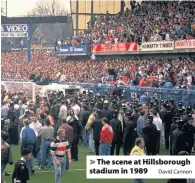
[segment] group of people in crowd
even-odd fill
[[[126,11],[122,11],[116,15],[110,15],[108,11],[105,15],[102,14],[92,18],[88,24],[88,30],[79,33],[77,37],[68,38],[63,40],[63,39],[56,42],[56,45],[60,46],[63,45],[69,45],[76,46],[80,44],[112,44],[117,43],[136,42],[140,44],[143,42],[154,41],[165,41],[183,39],[191,39],[195,38],[195,19],[193,15],[195,14],[195,5],[194,1],[143,1],[132,4],[130,11],[127,7]]]
[[[29,180],[29,174],[35,174],[35,168],[34,163],[36,162],[38,169],[50,169],[54,166],[55,178],[55,183],[61,183],[62,176],[65,170],[68,170],[72,161],[79,161],[79,150],[78,146],[80,138],[83,145],[88,147],[88,152],[98,155],[119,155],[122,147],[124,155],[142,155],[145,153],[148,155],[156,155],[161,153],[162,144],[165,144],[165,148],[170,151],[170,155],[177,155],[182,151],[188,154],[192,154],[194,143],[195,121],[195,111],[190,107],[184,108],[181,103],[175,104],[174,100],[160,101],[156,100],[143,103],[139,103],[139,98],[134,101],[129,101],[122,98],[120,88],[115,87],[107,94],[101,96],[90,92],[77,95],[76,94],[64,96],[63,92],[51,93],[42,98],[36,95],[36,101],[27,100],[21,92],[13,93],[4,91],[2,94],[1,121],[2,132],[1,137],[2,146],[1,147],[2,154],[1,169],[3,173],[6,168],[7,163],[13,164],[13,161],[9,144],[18,144],[20,139],[22,158],[14,165],[13,181],[25,183]],[[140,148],[143,149],[145,142],[145,150],[140,152]],[[136,183],[140,180],[134,180]],[[175,180],[169,180],[173,183]],[[32,156],[36,160],[34,162]]]
[[[141,58],[143,59],[135,58],[100,58],[96,61],[86,60],[75,60],[59,61],[53,53],[49,52],[34,51],[32,54],[32,61],[27,64],[26,57],[26,53],[20,52],[2,53],[2,78],[7,79],[21,79],[25,81],[31,80],[39,84],[46,84],[54,82],[64,83],[65,82],[78,82],[112,84],[118,83],[121,84],[126,84],[136,86],[146,87],[150,86],[155,87],[180,88],[193,89],[195,84],[195,58],[191,57],[187,58],[183,57],[167,58]]]

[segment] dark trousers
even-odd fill
[[[165,141],[165,145],[166,149],[169,149],[169,139],[170,129],[170,125],[166,125],[165,123],[165,127],[164,131],[165,135],[164,133]]]
[[[131,150],[132,150],[134,146],[133,142],[132,144],[128,144],[126,142],[123,146],[123,154],[126,155],[130,155]]]
[[[9,139],[9,143],[12,144],[17,145],[19,140],[18,133],[18,128],[17,127],[13,127],[8,129]]]
[[[120,150],[121,144],[118,142],[112,142],[111,147],[111,149],[110,154],[113,155],[114,155],[115,149],[116,146],[116,155],[119,155],[120,154]]]
[[[172,155],[172,140],[170,140],[170,155]]]
[[[149,144],[149,143],[145,145],[146,149],[146,154],[149,155],[156,155],[156,144],[151,144],[153,143]]]
[[[78,160],[78,143],[79,139],[74,139],[72,143],[71,150],[71,155],[72,159]]]
[[[100,142],[99,141],[101,140],[96,140],[94,141],[95,145],[95,149],[96,155],[99,155],[99,150]]]
[[[158,131],[158,133],[156,141],[156,153],[159,154],[160,150],[160,143],[161,131]]]

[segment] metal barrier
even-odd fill
[[[125,99],[132,100],[136,98],[141,98],[139,97],[145,93],[147,95],[149,99],[168,100],[172,99],[176,102],[174,103],[183,102],[183,103],[185,106],[189,106],[189,105],[195,108],[195,90],[179,89],[174,89],[158,88],[146,87],[132,86],[127,85],[123,86],[119,86],[119,88],[121,88],[123,92],[123,95]],[[60,84],[77,85],[84,87],[82,88],[87,88],[95,93],[98,93],[102,95],[112,90],[113,86],[113,85],[102,84],[84,83],[75,83],[65,82]]]

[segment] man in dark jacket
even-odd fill
[[[51,115],[54,119],[54,133],[56,134],[58,127],[58,120],[59,112],[58,108],[56,104],[57,104],[56,100],[54,100],[51,107],[50,112]]]
[[[70,125],[73,129],[73,133],[74,135],[72,144],[71,149],[71,156],[73,161],[78,161],[78,147],[79,137],[81,130],[82,127],[77,116],[75,115],[73,110],[71,108],[70,113],[71,114],[67,117],[67,121],[68,125]]]
[[[186,139],[182,138],[184,137],[184,131],[183,133],[182,128],[184,124],[183,120],[180,120],[177,125],[177,129],[173,131],[171,139],[172,139],[172,155],[178,155],[179,152],[185,150],[186,144]]]
[[[136,124],[133,120],[133,117],[131,116],[131,112],[129,112],[126,114],[127,118],[127,122],[124,130],[123,141],[123,151],[124,155],[129,155],[131,151],[134,146],[134,143],[137,136],[136,128]]]
[[[144,138],[146,150],[147,155],[156,155],[156,141],[158,134],[157,128],[155,124],[153,124],[153,118],[154,117],[150,116],[148,118],[148,124],[142,129],[143,135],[144,133]]]
[[[119,155],[120,153],[120,148],[122,144],[122,134],[123,136],[122,132],[121,127],[122,129],[121,124],[121,122],[117,119],[118,115],[118,111],[116,109],[113,113],[113,118],[110,122],[110,124],[112,128],[114,133],[113,140],[111,146],[111,155],[114,155],[115,147],[116,145],[116,155]]]
[[[108,104],[104,104],[102,112],[102,118],[105,117],[110,121],[111,119],[112,121],[112,114],[110,110],[108,110]]]
[[[171,110],[171,106],[169,105],[167,105],[166,108],[167,111],[166,112],[164,115],[163,122],[165,124],[164,129],[165,143],[166,149],[169,149],[169,138],[171,126],[173,119],[173,114]]]
[[[95,114],[96,117],[94,121],[91,126],[91,127],[93,130],[93,137],[95,145],[95,149],[96,155],[99,155],[99,151],[100,139],[100,135],[103,125],[102,126],[101,114],[101,110],[98,109],[96,112],[96,116]]]
[[[7,137],[8,139],[8,134],[2,131],[1,132],[1,176],[2,174],[5,169],[7,164],[9,163],[11,166],[13,163],[13,158],[11,149],[8,143],[6,143]]]
[[[82,126],[82,137],[83,145],[86,146],[88,145],[88,137],[87,130],[85,130],[85,127],[87,123],[88,119],[90,115],[90,113],[87,106],[85,105],[81,106],[83,107],[83,111],[80,112],[79,119]]]
[[[12,177],[12,183],[18,182],[23,183],[27,183],[29,180],[29,172],[27,167],[27,163],[26,162],[30,159],[31,155],[31,151],[28,149],[24,148],[22,151],[21,155],[22,155],[21,159],[16,162],[15,164],[14,171]]]
[[[18,131],[19,117],[17,112],[14,108],[14,104],[12,103],[10,103],[10,107],[8,112],[8,116],[7,117],[10,121],[8,129],[9,139],[9,143],[12,144],[17,145],[18,143],[19,138],[18,135]]]

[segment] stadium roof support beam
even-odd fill
[[[68,16],[55,16],[39,17],[4,17],[2,16],[1,18],[2,24],[21,24],[38,23],[71,23],[69,22],[68,21]]]
[[[76,1],[76,36],[78,36],[78,28],[79,16],[79,12],[78,14],[79,8],[79,1]]]

